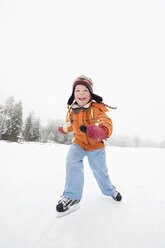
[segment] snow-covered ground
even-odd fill
[[[90,170],[86,158],[85,161],[85,180],[84,195],[81,204],[81,208],[77,211],[60,219],[56,218],[56,212],[55,207],[60,195],[63,190],[65,175],[65,159],[69,146],[54,144],[38,144],[26,143],[22,144],[10,143],[0,141],[0,247],[5,248],[103,248],[111,247],[116,248],[165,248],[165,242],[164,230],[165,218],[165,149],[137,148],[126,148],[106,147],[107,157],[110,177],[113,183],[123,195],[123,201],[119,203],[108,197],[102,195]]]

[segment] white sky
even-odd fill
[[[165,75],[164,71],[165,65],[165,2],[160,0],[141,0],[137,1],[125,0],[81,0],[0,0],[0,104],[7,96],[13,96],[17,99],[22,99],[25,113],[33,110],[45,125],[49,118],[60,118],[65,119],[67,108],[66,103],[71,94],[72,82],[78,76],[83,74],[91,78],[94,82],[94,93],[101,95],[105,103],[113,106],[117,106],[118,110],[112,110],[109,114],[113,121],[115,134],[137,135],[143,138],[165,139],[165,122],[164,109],[165,105],[164,92]]]

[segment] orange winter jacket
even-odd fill
[[[86,151],[90,151],[100,149],[104,147],[105,146],[103,141],[96,141],[88,137],[86,133],[81,132],[79,128],[80,128],[81,125],[86,125],[93,124],[98,126],[100,125],[104,127],[106,131],[106,139],[109,138],[112,133],[113,129],[112,121],[111,120],[105,112],[109,110],[102,104],[91,101],[89,103],[82,107],[81,107],[75,103],[73,103],[69,109],[69,110],[66,117],[66,121],[63,127],[63,132],[65,133],[74,132],[74,136],[73,143],[75,143],[79,145],[82,149]]]

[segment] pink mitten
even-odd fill
[[[58,130],[60,133],[65,134],[63,131],[63,127],[59,127]]]
[[[88,137],[97,141],[100,141],[106,138],[106,132],[104,127],[102,126],[98,126],[91,124],[87,126],[82,125],[80,128],[81,131],[87,133]]]

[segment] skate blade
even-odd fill
[[[64,216],[69,214],[79,209],[80,208],[80,204],[77,204],[73,206],[68,210],[64,212],[57,212],[57,213],[56,217],[59,218],[64,217]]]

